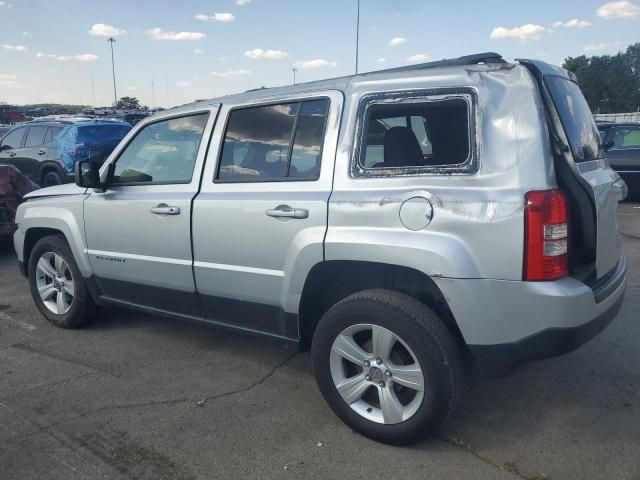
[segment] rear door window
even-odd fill
[[[557,110],[574,157],[575,162],[581,162],[599,159],[605,155],[601,145],[599,132],[589,107],[578,85],[567,79],[557,76],[545,76],[545,82]]]
[[[318,178],[320,173],[322,146],[329,106],[329,101],[325,99],[312,101],[304,102],[299,116],[292,149],[289,173],[289,177],[313,179]]]
[[[45,143],[45,137],[48,127],[44,126],[30,126],[25,142],[25,148],[41,146]]]
[[[446,99],[441,101],[417,102],[409,102],[402,104],[374,104],[369,107],[365,118],[364,135],[359,162],[364,169],[395,169],[418,168],[422,169],[447,167],[464,165],[470,159],[469,108],[468,102],[463,99]]]
[[[224,182],[248,182],[298,180],[315,180],[320,177],[321,153],[329,105],[329,99],[319,99],[236,109],[230,112],[225,134],[218,173],[216,180]]]

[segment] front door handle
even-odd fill
[[[307,219],[309,215],[309,211],[306,209],[293,208],[287,205],[280,205],[274,209],[267,210],[266,215],[271,217],[280,218]]]
[[[42,149],[43,150],[39,150],[38,153],[39,155],[43,155],[46,154],[46,150]]]
[[[169,206],[165,203],[161,203],[155,207],[151,208],[151,213],[159,215],[180,215],[180,208],[175,206]]]
[[[14,152],[9,152],[9,157],[15,157],[16,155],[16,153]]]

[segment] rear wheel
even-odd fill
[[[94,318],[97,311],[96,306],[91,297],[67,243],[63,237],[55,235],[45,237],[38,241],[33,248],[29,261],[28,272],[31,293],[37,307],[44,317],[52,323],[63,328],[74,328],[82,326]]]
[[[58,172],[54,171],[49,171],[44,175],[42,183],[42,187],[48,187],[62,184],[63,180],[61,176]]]
[[[317,327],[312,346],[312,359],[314,371],[321,392],[335,413],[356,432],[385,443],[402,444],[414,442],[437,432],[451,416],[459,400],[463,377],[459,349],[447,328],[434,312],[414,298],[399,292],[380,290],[370,290],[355,294],[339,302],[326,313]]]

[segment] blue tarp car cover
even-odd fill
[[[121,122],[89,121],[70,125],[63,129],[55,138],[62,163],[67,171],[72,172],[76,162],[83,160],[93,160],[102,163],[132,127],[128,122]]]

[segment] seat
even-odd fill
[[[380,167],[387,168],[410,167],[417,167],[424,166],[425,163],[423,154],[416,136],[410,128],[398,126],[390,129],[386,132],[384,139],[384,162]]]

